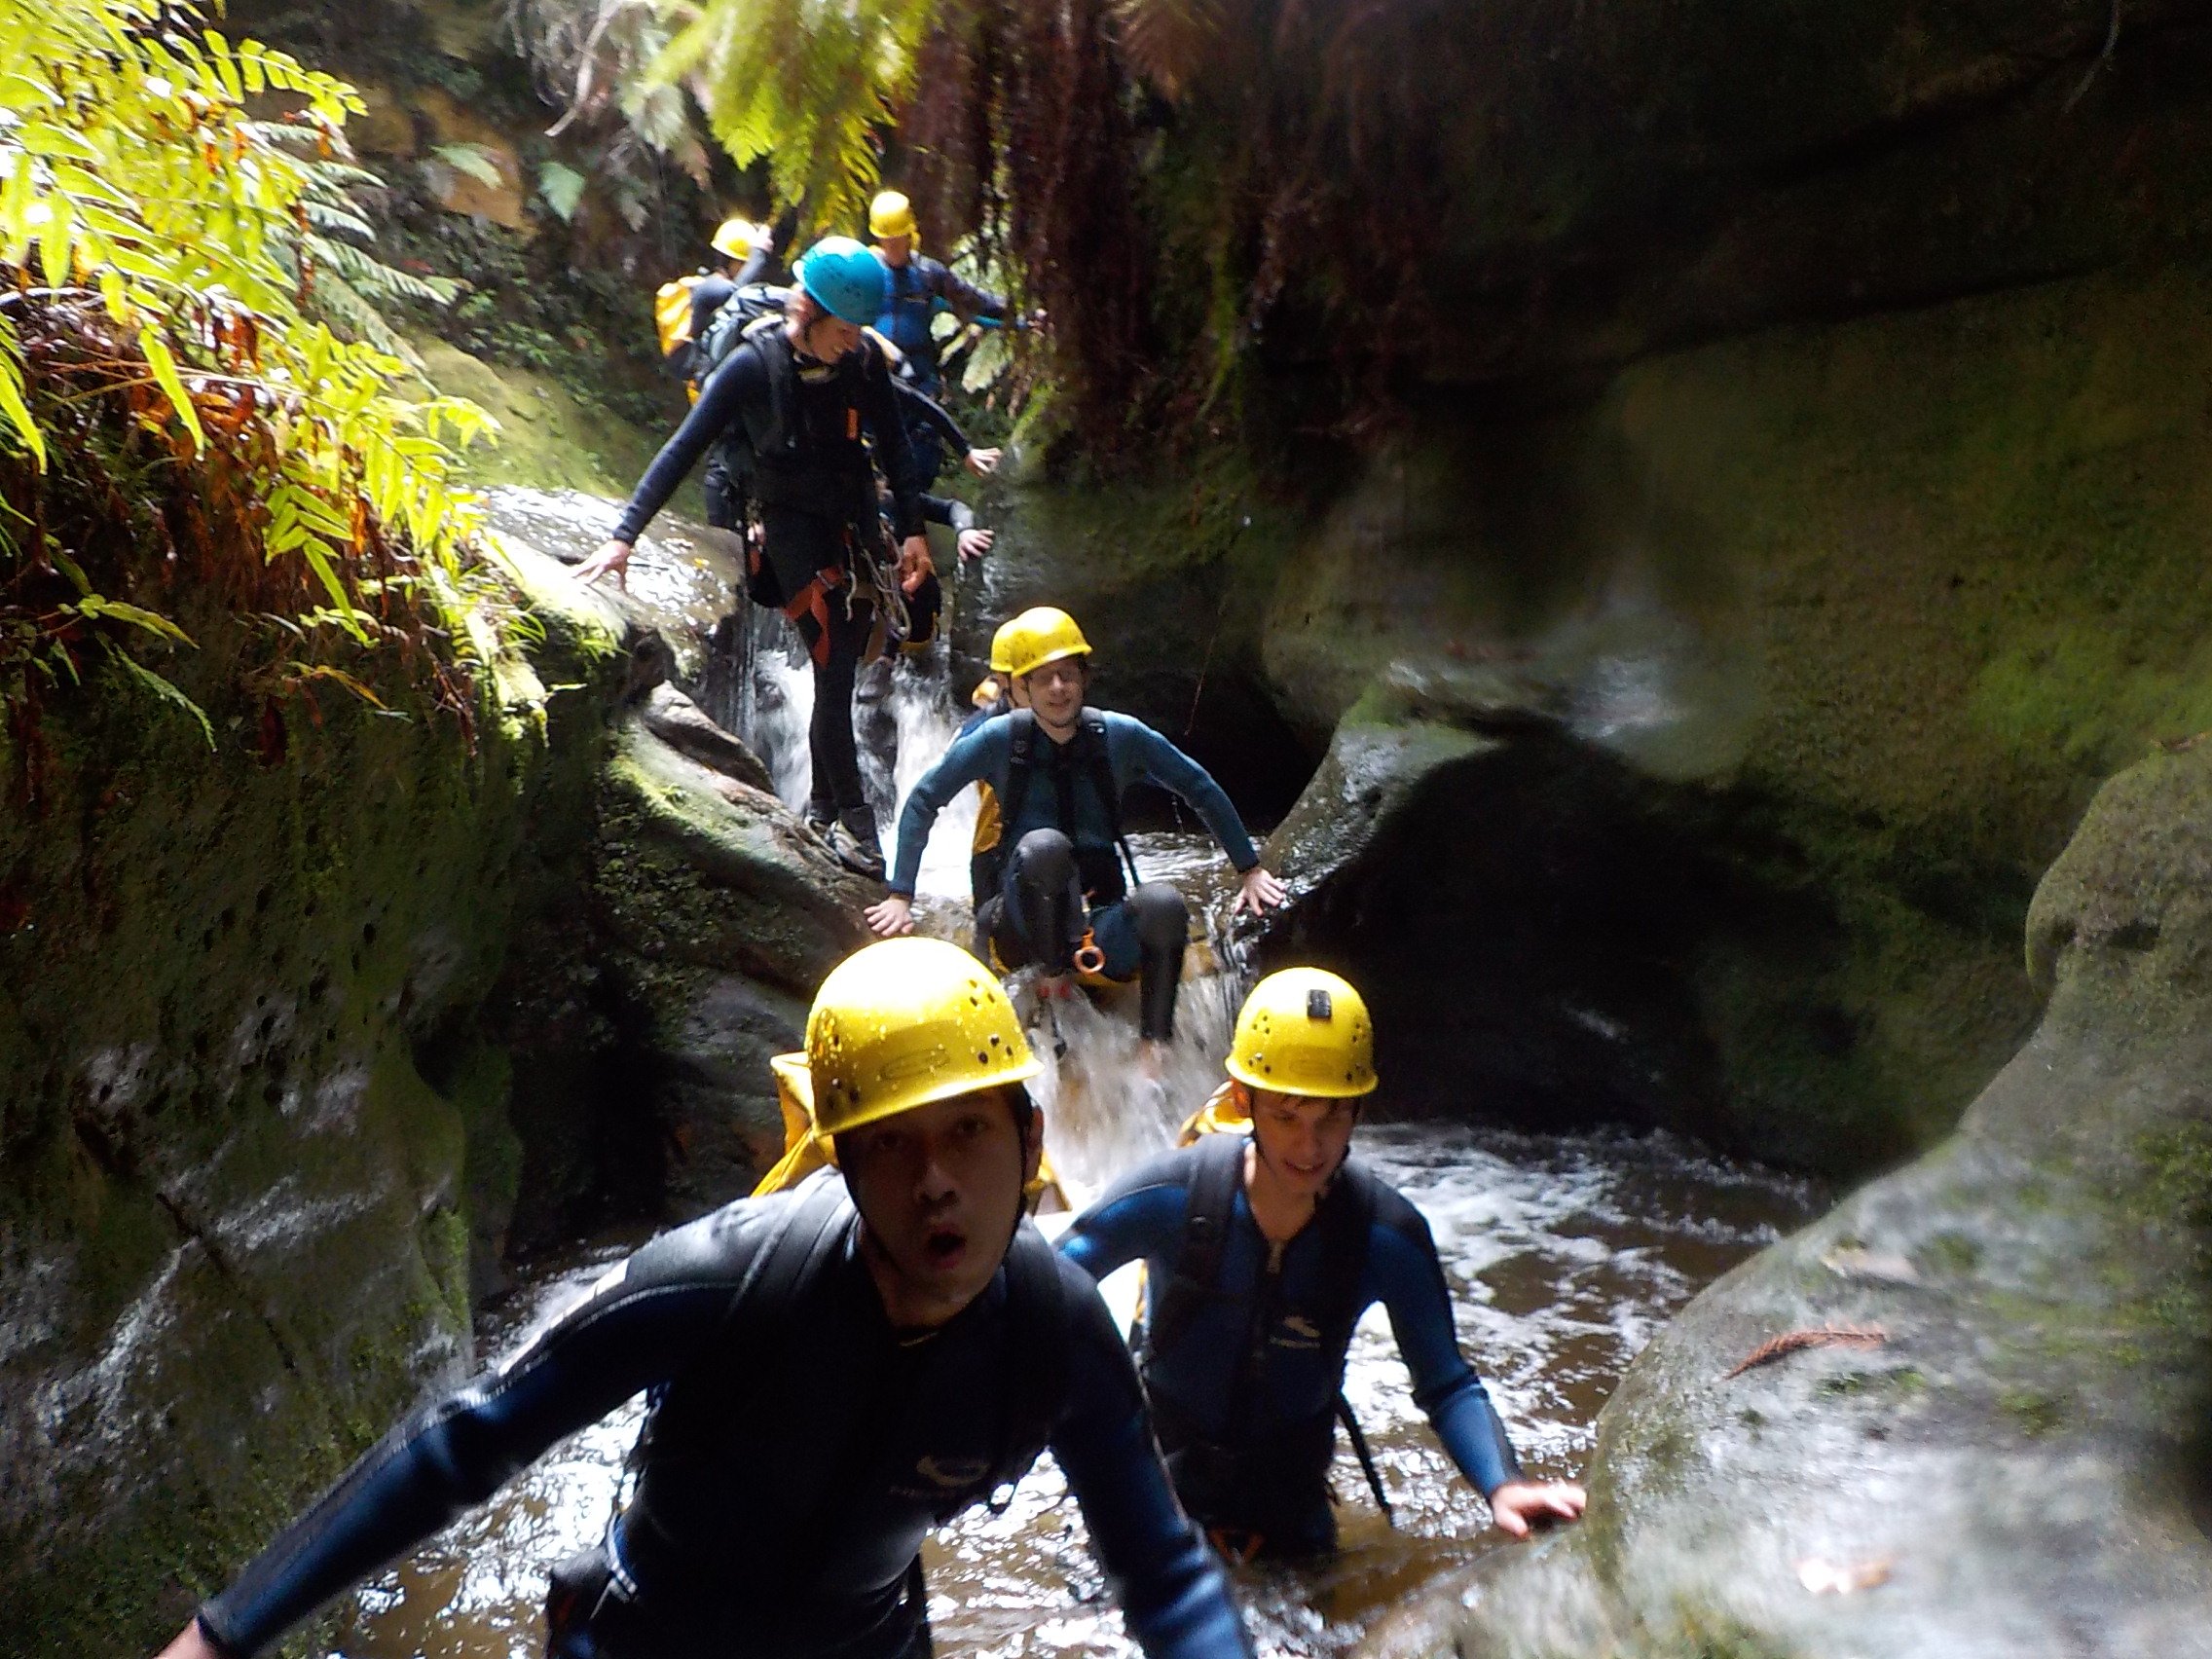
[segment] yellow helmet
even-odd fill
[[[1379,1085],[1373,1062],[1373,1029],[1368,1011],[1358,991],[1339,976],[1317,968],[1293,968],[1271,975],[1256,984],[1239,1013],[1227,1064],[1229,1075],[1250,1087],[1310,1097],[1345,1098],[1368,1094]]]
[[[756,244],[762,235],[761,228],[743,218],[734,217],[724,221],[714,234],[711,243],[713,249],[731,261],[742,262],[749,258]]]
[[[1004,671],[1021,678],[1052,662],[1079,655],[1089,655],[1091,648],[1074,619],[1066,611],[1051,607],[1036,607],[1021,613],[1005,625],[994,640],[992,667],[1000,669],[999,643],[1005,641]]]
[[[995,675],[1012,672],[1012,650],[1017,628],[1022,619],[1018,616],[1000,625],[992,638],[988,666]]]
[[[1011,1003],[996,977],[975,956],[944,940],[910,937],[869,944],[841,963],[825,978],[808,1016],[805,1053],[775,1056],[771,1063],[776,1075],[812,1116],[814,1134],[823,1140],[877,1121],[977,1089],[1021,1082],[1041,1072]]]
[[[918,225],[908,196],[897,191],[885,191],[874,197],[870,204],[868,223],[870,236],[879,239],[896,237],[918,238]]]

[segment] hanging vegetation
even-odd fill
[[[34,725],[41,694],[103,659],[188,710],[184,695],[131,652],[153,642],[184,643],[178,611],[211,589],[263,626],[272,644],[257,671],[264,694],[330,681],[372,694],[346,657],[393,647],[423,665],[442,700],[466,717],[466,661],[498,646],[486,610],[497,587],[466,554],[478,508],[458,483],[456,449],[491,428],[491,417],[461,400],[404,401],[393,388],[405,365],[373,343],[344,338],[324,318],[373,320],[373,298],[408,280],[350,245],[341,124],[362,105],[350,88],[252,41],[227,42],[190,6],[156,0],[0,0],[0,34],[12,47],[0,83],[0,686],[19,737]]]

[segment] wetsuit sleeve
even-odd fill
[[[980,321],[991,323],[1003,323],[1008,303],[1003,297],[969,282],[940,263],[933,263],[931,271],[931,287],[934,297],[940,300],[964,322]]]
[[[1188,1156],[1174,1153],[1150,1161],[1117,1180],[1062,1232],[1055,1248],[1096,1281],[1129,1262],[1150,1257],[1166,1257],[1179,1247],[1186,1217]]]
[[[1179,795],[1198,812],[1241,874],[1259,864],[1259,855],[1234,804],[1212,776],[1158,731],[1128,717],[1108,714],[1107,719],[1117,777],[1139,776]]]
[[[1457,1348],[1449,1291],[1426,1222],[1401,1198],[1379,1218],[1372,1235],[1364,1289],[1384,1303],[1397,1343],[1415,1382],[1415,1403],[1426,1414],[1443,1446],[1462,1474],[1486,1496],[1521,1475],[1515,1454],[1484,1387]]]
[[[1217,1559],[1176,1501],[1159,1452],[1130,1357],[1094,1287],[1063,1269],[1070,1310],[1071,1401],[1051,1439],[1051,1448],[1083,1511],[1099,1561],[1123,1609],[1125,1626],[1151,1659],[1221,1659],[1253,1654],[1252,1644]]]
[[[965,456],[974,446],[962,427],[942,405],[918,388],[906,383],[893,380],[894,394],[903,401],[956,453]]]
[[[766,248],[756,248],[750,253],[731,282],[733,291],[758,281],[768,267],[771,255]]]
[[[663,446],[639,482],[613,533],[614,539],[633,544],[711,445],[732,422],[740,421],[740,411],[752,397],[766,397],[765,368],[756,350],[740,348],[714,371],[682,424]]]
[[[913,462],[888,366],[879,349],[866,345],[866,367],[861,384],[861,411],[875,448],[875,464],[892,491],[892,522],[896,536],[901,539],[921,534],[923,527],[918,498],[920,486],[913,476]]]
[[[709,324],[724,303],[734,294],[737,285],[725,277],[710,276],[701,279],[691,292],[689,343],[695,350],[703,340]]]
[[[987,720],[950,746],[939,761],[914,787],[900,817],[896,853],[888,887],[892,894],[911,899],[929,833],[940,809],[963,788],[972,783],[988,782],[1001,791],[1010,739],[1004,719]]]
[[[642,1255],[513,1360],[402,1420],[198,1615],[203,1631],[227,1652],[247,1659],[327,1601],[401,1555],[476,1504],[562,1438],[598,1419],[639,1392],[673,1377],[698,1346],[720,1328],[731,1301],[729,1285],[633,1274]]]
[[[949,527],[957,533],[963,533],[975,527],[974,510],[963,500],[925,494],[918,498],[925,521]]]

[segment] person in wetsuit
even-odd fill
[[[904,356],[912,381],[920,391],[935,397],[942,385],[940,344],[931,328],[936,315],[948,312],[962,322],[1011,327],[1006,298],[971,284],[942,263],[919,252],[919,226],[909,199],[901,192],[885,191],[871,201],[868,229],[889,278],[887,304],[875,326]],[[941,470],[944,435],[910,422],[909,442],[928,479]]]
[[[514,1359],[405,1419],[188,1624],[162,1659],[252,1659],[321,1604],[415,1546],[562,1439],[643,1392],[649,1404],[632,1462],[636,1483],[601,1544],[556,1568],[546,1607],[552,1659],[924,1659],[932,1649],[918,1547],[926,1533],[1014,1481],[1049,1446],[1076,1496],[1129,1630],[1153,1659],[1249,1659],[1252,1650],[1215,1557],[1176,1503],[1154,1445],[1133,1367],[1094,1286],[1024,1219],[1023,1182],[1038,1169],[1043,1131],[1022,1083],[1039,1070],[1003,990],[967,952],[934,940],[871,944],[826,977],[809,1015],[805,1052],[773,1061],[836,1161],[788,1195],[741,1200],[646,1243]]]
[[[878,514],[874,470],[879,465],[892,493],[891,518],[903,567],[928,561],[914,470],[883,353],[863,333],[884,305],[885,273],[872,254],[851,239],[829,238],[803,257],[785,319],[757,322],[710,377],[702,397],[643,476],[610,537],[577,572],[583,582],[624,571],[636,539],[708,448],[728,429],[742,431],[761,528],[760,561],[750,591],[781,608],[810,653],[816,685],[809,740],[814,782],[809,818],[848,867],[880,878],[884,863],[866,794],[853,731],[853,682],[875,622],[903,608]]]
[[[724,221],[716,231],[710,245],[724,261],[719,267],[671,285],[687,295],[687,322],[679,336],[663,339],[663,351],[671,369],[694,387],[705,377],[698,362],[698,350],[714,317],[737,290],[762,279],[774,250],[773,235],[768,227],[734,217]]]
[[[1210,775],[1158,732],[1130,716],[1085,709],[1089,646],[1071,616],[1053,608],[1035,608],[1011,623],[1008,667],[1028,707],[988,719],[955,743],[912,790],[900,822],[890,895],[866,912],[870,927],[887,938],[911,930],[911,901],[924,848],[938,813],[958,790],[972,783],[989,784],[1005,823],[992,858],[977,872],[977,931],[1006,969],[1037,965],[1056,989],[1077,970],[1140,980],[1140,1036],[1154,1045],[1169,1039],[1190,918],[1187,903],[1170,884],[1124,880],[1134,865],[1120,828],[1120,795],[1140,779],[1176,793],[1199,814],[1243,876],[1235,907],[1258,913],[1284,899],[1283,885],[1266,870],[1235,807]]]
[[[1520,1538],[1537,1522],[1577,1518],[1585,1500],[1580,1486],[1527,1481],[1483,1385],[1457,1350],[1448,1288],[1428,1228],[1417,1208],[1348,1153],[1362,1096],[1376,1088],[1372,1028],[1360,995],[1336,974],[1301,967],[1263,978],[1241,1009],[1227,1068],[1231,1079],[1186,1126],[1187,1145],[1122,1176],[1067,1229],[1058,1248],[1099,1279],[1133,1259],[1148,1263],[1142,1374],[1179,1496],[1228,1554],[1298,1557],[1332,1550],[1337,1534],[1327,1484],[1339,1414],[1347,1345],[1362,1310],[1383,1304],[1421,1408],[1456,1467],[1486,1497],[1497,1526]]]

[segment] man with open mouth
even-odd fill
[[[1025,1218],[1023,1189],[1039,1164],[1043,1128],[1023,1085],[1039,1068],[997,979],[969,954],[938,940],[907,939],[867,946],[827,977],[808,1018],[805,1051],[773,1061],[835,1161],[789,1194],[743,1200],[655,1238],[601,1282],[587,1301],[503,1367],[403,1421],[179,1634],[163,1659],[256,1655],[318,1605],[428,1536],[558,1441],[644,1391],[651,1403],[632,1461],[636,1485],[601,1544],[556,1568],[546,1609],[552,1659],[925,1659],[932,1649],[918,1546],[929,1530],[1014,1483],[1049,1446],[1079,1501],[1130,1632],[1154,1659],[1248,1659],[1252,1649],[1216,1560],[1177,1504],[1156,1448],[1130,1359],[1089,1277],[1052,1252]]]

